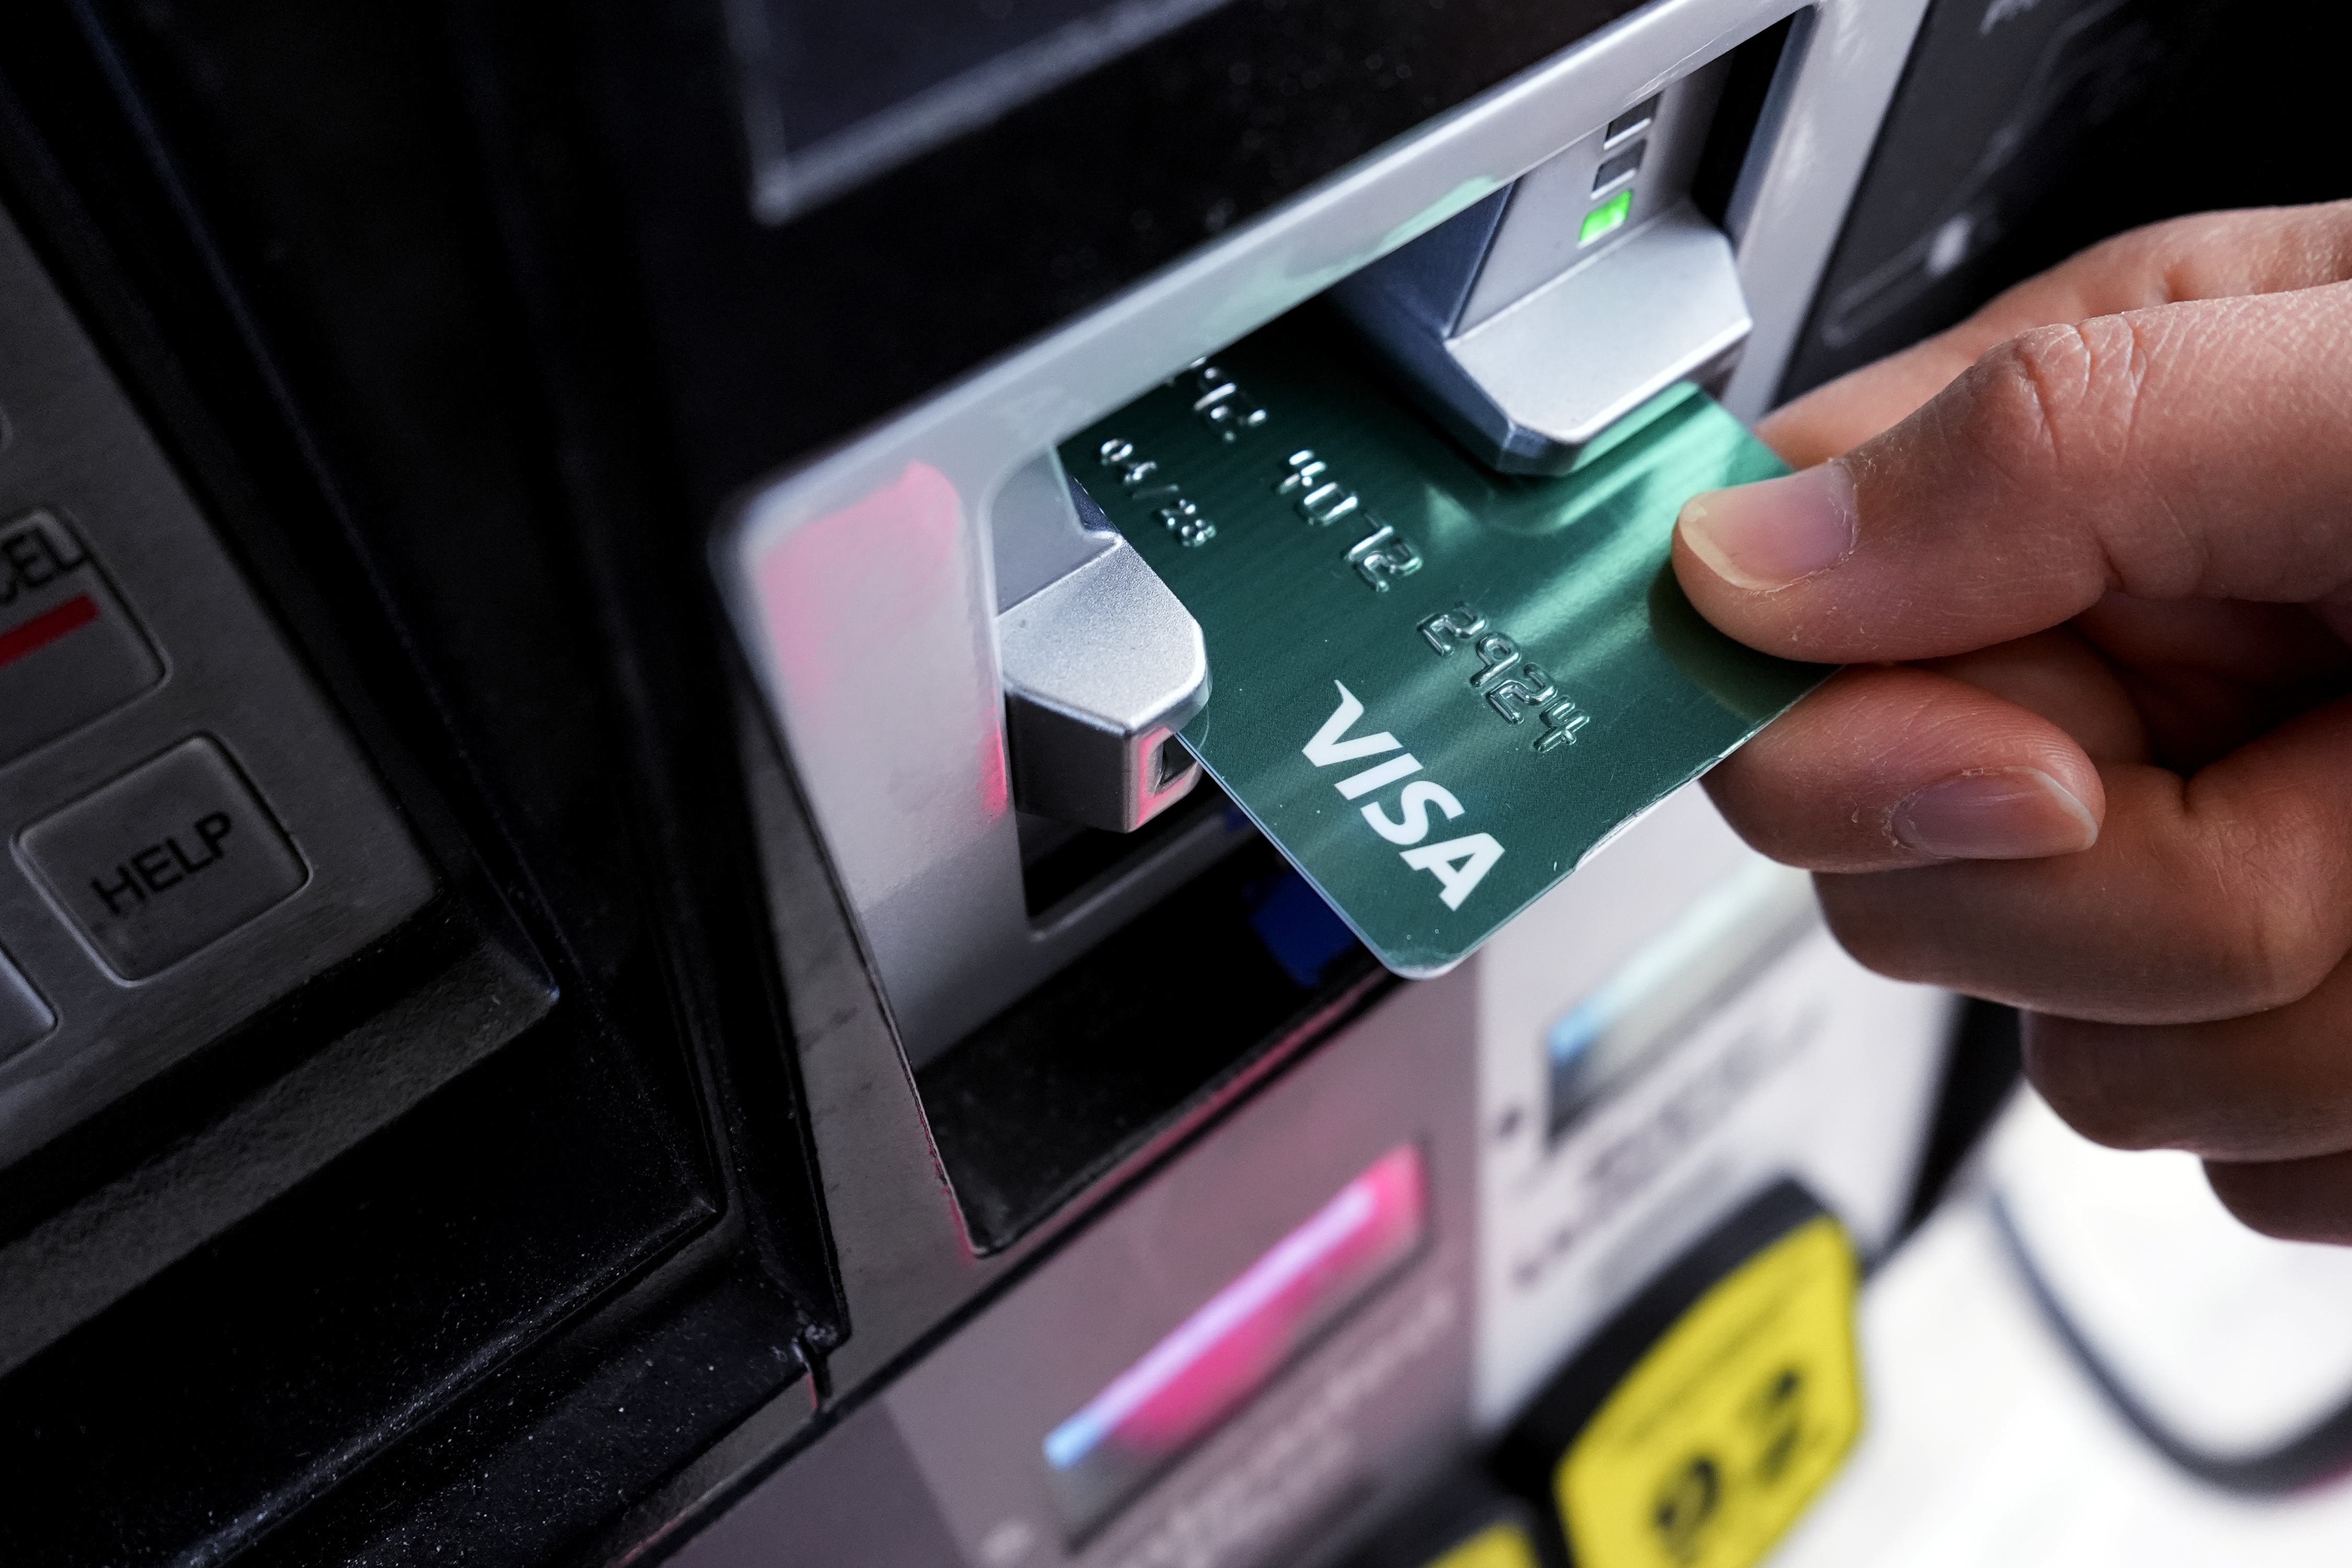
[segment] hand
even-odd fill
[[[2221,1199],[2252,1226],[2276,1236],[2352,1241],[2352,203],[2189,218],[2119,237],[2007,293],[1961,327],[1807,395],[1769,418],[1761,434],[1804,472],[1694,499],[1677,524],[1675,569],[1697,608],[1741,641],[1790,658],[1853,664],[1707,776],[1709,791],[1733,825],[1765,854],[1813,869],[1832,931],[1868,966],[2024,1007],[2027,1074],[2062,1116],[2102,1143],[2197,1151]]]

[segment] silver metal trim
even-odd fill
[[[1194,619],[1125,539],[1112,535],[1110,547],[997,616],[1015,802],[1024,809],[1112,832],[1130,832],[1184,797],[1202,777],[1198,763],[1180,750],[1181,768],[1170,773],[1164,761],[1176,731],[1207,704],[1211,675],[1202,632]]]
[[[1642,166],[1611,182],[1612,187],[1633,183],[1635,190],[1627,228],[1608,240],[1583,241],[1580,231],[1587,216],[1604,197],[1596,179],[1602,163],[1628,150],[1624,140],[1604,145],[1601,126],[1517,180],[1503,218],[1478,263],[1475,279],[1458,320],[1447,327],[1448,335],[1470,331],[1570,270],[1589,265],[1612,247],[1632,243],[1632,235],[1681,203],[1692,183],[1729,68],[1727,55],[1664,88],[1642,139]]]
[[[994,600],[1000,615],[1116,546],[1119,537],[1108,526],[1091,527],[1080,517],[1076,499],[1056,451],[1050,448],[1040,452],[1007,478],[991,503],[991,558],[994,578]]]
[[[1744,176],[1732,204],[1739,270],[1756,322],[1740,364],[1722,395],[1726,405],[1744,419],[1759,419],[1771,405],[1927,9],[1927,0],[1821,0],[1791,44],[1802,47],[1792,81],[1776,84],[1759,138],[1780,118],[1769,161],[1753,166],[1754,184]]]
[[[1562,276],[1443,346],[1469,383],[1484,394],[1500,422],[1496,465],[1508,472],[1564,472],[1582,447],[1627,414],[1678,380],[1710,378],[1745,342],[1752,324],[1728,240],[1686,202],[1654,219],[1635,237]]]

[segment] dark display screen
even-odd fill
[[[712,36],[683,30],[697,10],[615,6],[614,52],[627,72],[614,142],[627,163],[657,339],[676,377],[673,412],[696,507],[716,507],[740,484],[917,399],[1540,62],[1637,7],[1637,0],[1129,0],[1072,16],[1045,0],[996,33],[976,24],[901,58],[884,48],[877,23],[845,24],[823,55],[782,25],[817,0],[734,0],[708,13]],[[838,82],[789,108],[787,86],[814,71],[851,76],[860,49],[877,51],[874,80]]]
[[[843,5],[814,0],[735,0],[733,32],[741,66],[747,136],[755,158],[755,203],[763,217],[775,220],[931,148],[1228,2],[1218,0],[914,0]]]

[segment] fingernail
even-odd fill
[[[1942,859],[2028,859],[2090,848],[2098,837],[2098,823],[2083,801],[2045,772],[2031,768],[2009,768],[1964,773],[1925,787],[1901,802],[1890,815],[1889,828],[1899,843]]]
[[[1703,493],[1685,504],[1677,521],[1681,535],[1709,569],[1736,586],[1754,591],[1776,590],[1834,565],[1853,550],[1856,538],[1856,513],[1852,479],[1842,464],[1832,461],[1786,477]]]

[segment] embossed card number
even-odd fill
[[[1828,672],[1756,655],[1711,631],[1682,598],[1664,565],[1674,514],[1696,490],[1786,471],[1738,422],[1692,387],[1673,389],[1602,438],[1584,469],[1558,480],[1512,479],[1486,471],[1393,394],[1340,331],[1302,314],[1196,364],[1063,447],[1065,466],[1199,620],[1208,647],[1215,696],[1183,732],[1184,742],[1391,968],[1411,975],[1442,972],[1553,884],[1625,822],[1720,758]]]

